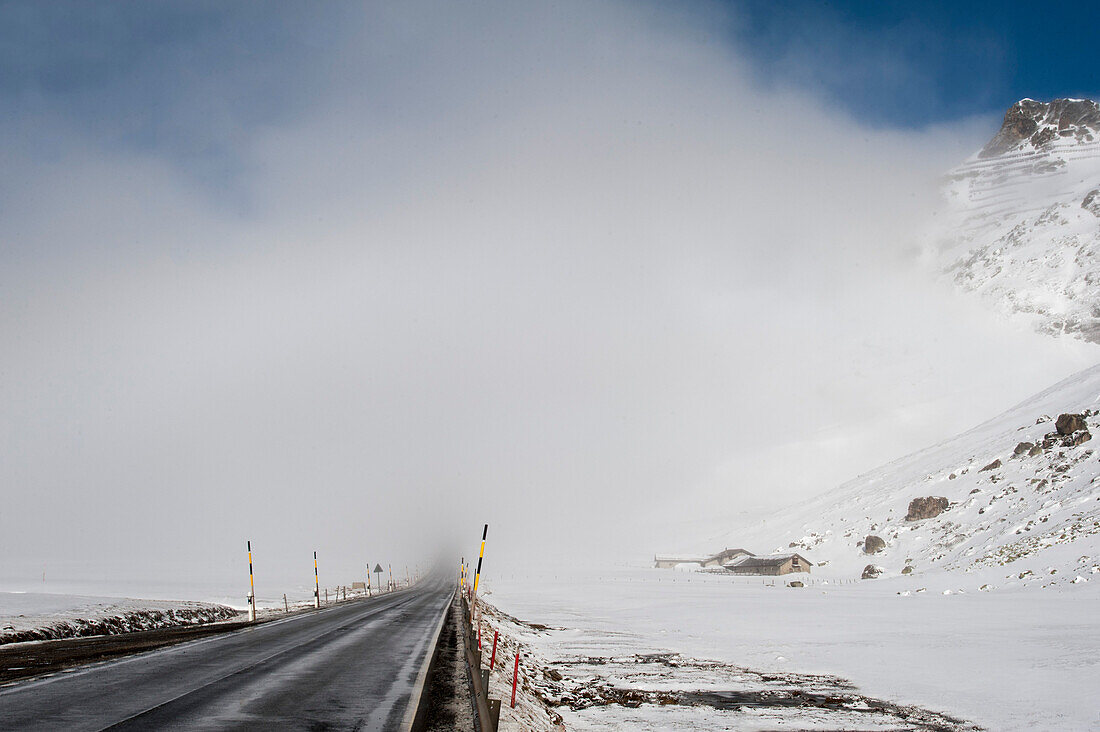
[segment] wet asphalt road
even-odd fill
[[[453,593],[453,584],[427,582],[409,590],[367,600],[355,601],[237,631],[0,688],[0,730],[224,730],[228,729],[399,730],[434,632]]]

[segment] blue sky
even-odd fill
[[[814,91],[831,103],[847,109],[870,123],[887,126],[916,127],[978,114],[997,113],[1024,96],[1042,100],[1070,96],[1095,98],[1100,90],[1100,46],[1096,43],[1100,24],[1100,4],[1081,2],[1056,6],[1010,0],[991,2],[835,0],[831,2],[750,0],[725,3],[737,17],[729,36],[748,53],[761,83],[790,84]]]
[[[234,152],[258,130],[294,122],[330,95],[351,94],[374,100],[371,114],[387,114],[386,103],[402,80],[435,70],[387,68],[387,53],[368,48],[374,40],[364,28],[380,6],[330,3],[308,9],[295,4],[144,3],[0,2],[0,121],[9,123],[8,143],[35,156],[50,155],[59,141],[39,133],[42,123],[57,120],[97,147],[151,152],[174,161],[209,186],[229,190],[246,165]],[[1051,13],[1023,3],[749,1],[683,4],[682,15],[703,20],[709,43],[727,44],[734,58],[747,59],[749,75],[763,88],[792,88],[849,113],[872,127],[913,129],[983,114],[994,119],[1020,97],[1096,96],[1100,91],[1095,33],[1100,24],[1098,5],[1081,3],[1070,13]],[[476,22],[452,32],[458,44],[485,45]],[[648,8],[659,23],[676,22],[676,12],[664,4]],[[419,110],[405,108],[397,111],[415,116]],[[646,16],[647,6],[641,2],[637,15]]]

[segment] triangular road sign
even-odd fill
[[[380,573],[384,572],[380,565],[376,564],[376,566],[373,571],[375,572],[373,573]]]

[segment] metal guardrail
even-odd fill
[[[464,645],[466,660],[471,679],[481,732],[497,732],[500,714],[501,701],[497,699],[488,699],[488,693],[490,669],[482,669],[481,664],[482,654],[475,641],[476,633],[472,623],[471,608],[466,595],[461,596]]]

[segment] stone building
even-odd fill
[[[735,574],[744,575],[765,575],[774,576],[798,572],[811,573],[811,564],[809,560],[798,554],[780,554],[759,557],[755,556],[746,556],[737,558],[724,565],[725,569]]]

